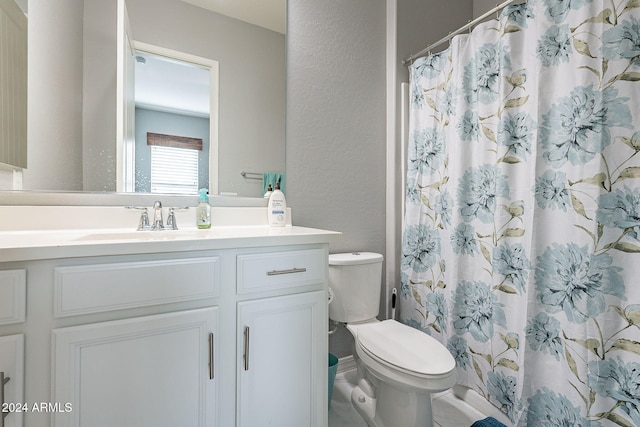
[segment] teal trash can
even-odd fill
[[[330,353],[328,355],[328,399],[329,407],[331,402],[334,383],[337,371],[338,363],[338,358],[334,354]]]

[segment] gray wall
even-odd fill
[[[360,0],[338,1],[296,0],[289,3],[288,14],[288,37],[287,174],[287,198],[293,209],[294,220],[297,224],[343,231],[342,240],[331,247],[332,252],[359,250],[384,252],[385,124],[385,0]]]
[[[297,0],[289,2],[288,12],[287,159],[287,200],[293,211],[295,224],[341,231],[342,239],[330,247],[331,253],[357,250],[384,253],[385,243],[385,0],[360,0],[338,1]],[[330,350],[340,357],[351,353],[350,334],[342,328],[330,341]]]
[[[495,7],[497,3],[498,4],[503,2],[502,1],[498,3],[494,0],[473,0],[473,17],[476,18]]]
[[[330,247],[331,252],[362,250],[378,252],[395,259],[399,257],[398,253],[386,254],[386,210],[388,202],[400,209],[396,200],[387,201],[386,188],[388,173],[394,176],[399,174],[398,170],[387,171],[387,126],[396,127],[395,119],[387,122],[387,73],[397,74],[396,80],[389,83],[399,88],[400,82],[406,79],[406,70],[397,64],[401,57],[410,54],[467,22],[472,13],[472,0],[453,2],[405,0],[388,0],[330,0],[319,2],[315,0],[290,0],[288,12],[287,161],[287,197],[296,224],[342,231],[342,239]],[[330,350],[339,356],[351,354],[351,338],[341,327],[330,339]],[[387,26],[387,7],[389,3],[397,17],[397,33]],[[388,63],[386,46],[388,39],[399,56]],[[389,108],[393,110],[398,107],[392,101]],[[392,140],[392,147],[400,143]]]
[[[23,174],[23,188],[30,189],[53,190],[59,189],[72,190],[82,190],[82,56],[77,52],[82,52],[82,0],[66,0],[63,7],[60,1],[40,1],[30,1],[28,18],[29,22],[28,39],[28,167]]]

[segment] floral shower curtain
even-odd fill
[[[479,25],[471,34],[455,37],[446,51],[415,61],[411,67],[410,131],[405,226],[403,234],[401,320],[440,339],[456,358],[459,382],[479,392],[509,416],[515,426],[640,426],[640,155],[640,0],[534,0],[503,10],[499,20]]]

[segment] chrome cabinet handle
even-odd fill
[[[11,377],[5,377],[4,371],[0,371],[0,407],[4,406],[5,401],[4,394],[4,387],[7,382],[9,382],[10,378]],[[4,424],[4,420],[9,414],[9,412],[2,412],[0,418],[0,427],[4,427],[5,423]]]
[[[305,272],[308,270],[305,268],[292,268],[294,269],[282,270],[275,270],[267,272],[267,275],[270,276],[287,274],[300,273]]]
[[[247,371],[249,370],[249,338],[250,330],[249,326],[245,326],[244,331],[244,356],[243,354],[244,362],[244,370]]]
[[[214,369],[215,371],[214,356],[214,335],[213,333],[209,333],[208,343],[209,345],[209,379],[213,381],[215,374]]]

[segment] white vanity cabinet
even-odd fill
[[[236,352],[239,356],[237,398],[237,426],[246,427],[269,425],[282,427],[321,426],[326,424],[327,392],[327,293],[325,287],[327,276],[327,254],[324,248],[241,254],[237,256],[237,277],[238,295],[249,297],[260,293],[278,291],[286,295],[277,297],[241,300],[238,304],[237,323],[238,348]]]
[[[21,334],[0,336],[0,387],[3,387],[0,391],[0,416],[4,416],[4,424],[0,423],[5,427],[19,427],[23,426],[23,412],[25,408],[23,404],[23,387],[24,369],[23,365],[24,349],[24,336]]]
[[[24,335],[24,403],[47,405],[45,411],[23,413],[24,424],[31,427],[158,426],[314,426],[327,426],[327,265],[330,231],[273,239],[268,227],[263,238],[248,238],[243,229],[238,238],[166,243],[161,251],[146,243],[134,254],[135,245],[114,245],[110,253],[100,244],[85,255],[0,262],[0,270],[22,270],[26,272],[26,318],[22,324],[8,326],[0,324],[0,335]]]
[[[237,426],[248,427],[273,425],[282,427],[323,426],[325,422],[327,404],[326,381],[327,354],[325,350],[326,330],[321,326],[326,324],[326,314],[327,294],[322,291],[238,303],[238,336],[242,336],[237,353],[243,356],[238,372],[238,413]]]
[[[216,426],[217,395],[215,376],[215,346],[218,310],[212,307],[65,328],[53,330],[54,342],[55,401],[67,405],[55,413],[55,426]]]
[[[0,417],[4,417],[0,423],[5,427],[23,427],[23,412],[25,408],[23,404],[24,362],[24,334],[4,334],[0,333]],[[20,269],[4,270],[0,268],[0,325],[4,325],[9,330],[18,328],[25,322],[26,300],[26,270]]]
[[[55,323],[72,325],[53,328],[51,332],[51,386],[54,409],[51,413],[54,426],[153,426],[168,425],[217,426],[217,389],[215,356],[217,339],[219,310],[215,303],[220,297],[222,256],[220,252],[192,253],[171,253],[154,256],[78,258],[55,262],[49,269],[53,277],[53,316]],[[187,309],[184,303],[197,304],[205,307]],[[146,311],[154,314],[142,315]]]

